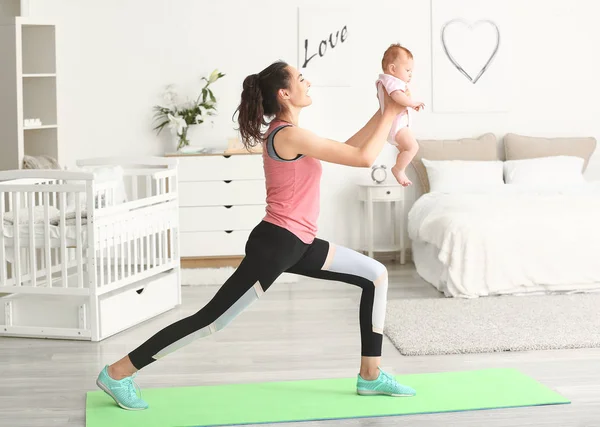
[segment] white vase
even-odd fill
[[[187,136],[188,141],[189,139],[190,145],[196,146],[201,145],[201,126],[196,124],[190,124],[192,125],[188,125]]]

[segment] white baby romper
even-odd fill
[[[384,103],[383,92],[384,88],[389,95],[394,91],[399,90],[403,92],[407,92],[407,86],[405,82],[389,74],[380,74],[376,84],[381,111],[384,112]],[[402,128],[410,126],[411,119],[410,114],[410,107],[405,112],[398,114],[394,120],[388,135],[387,141],[392,145],[396,146],[397,144],[395,140],[396,133]]]

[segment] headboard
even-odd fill
[[[490,133],[486,133],[478,138],[465,138],[453,140],[419,140],[419,150],[417,154],[411,162],[417,173],[423,192],[426,193],[430,191],[430,187],[426,169],[421,159],[424,158],[430,160],[470,160],[489,161],[498,160],[497,144],[497,140],[494,134]]]
[[[596,147],[596,139],[592,137],[559,137],[555,138],[533,137],[509,133],[504,136],[503,142],[505,151],[506,160],[517,160],[544,157],[557,156],[569,156],[580,157],[584,159],[584,163],[582,173],[586,170],[590,158]]]

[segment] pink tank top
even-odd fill
[[[294,125],[281,121],[272,121],[267,132],[268,137],[263,146],[263,161],[266,184],[267,200],[266,214],[264,221],[280,226],[295,234],[299,239],[308,244],[312,243],[317,233],[317,224],[320,208],[320,182],[322,171],[322,167],[319,160],[301,155],[293,160],[286,160],[279,157],[274,148],[273,140],[277,132],[284,127]]]

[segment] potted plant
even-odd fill
[[[188,132],[190,126],[200,124],[207,120],[207,116],[213,116],[216,112],[216,99],[210,87],[214,83],[225,75],[215,69],[208,78],[204,77],[200,79],[206,82],[199,95],[195,101],[188,100],[182,103],[178,103],[178,98],[172,84],[167,87],[164,95],[165,105],[157,105],[152,108],[155,112],[154,117],[154,122],[158,123],[154,128],[159,135],[165,126],[171,129],[172,134],[177,135],[178,139],[178,143],[177,150],[189,145]]]

